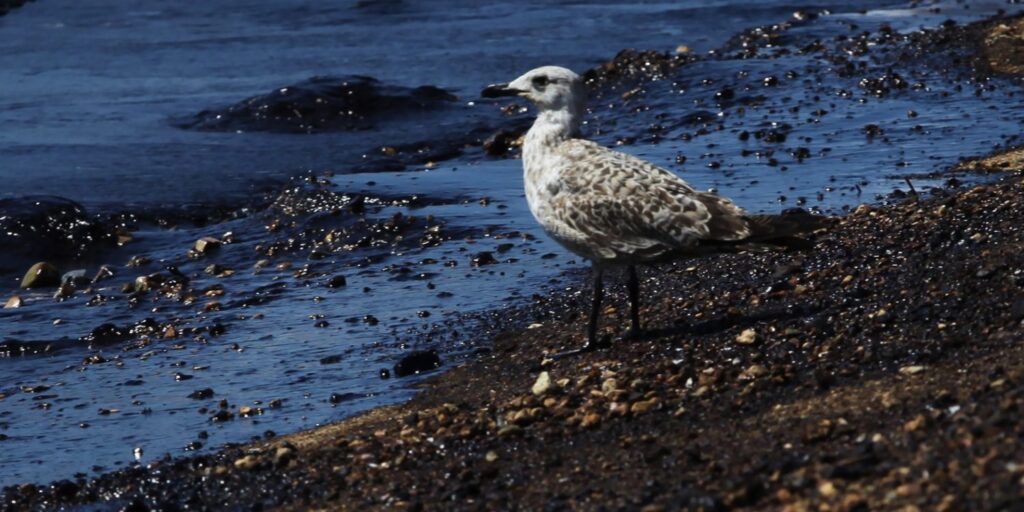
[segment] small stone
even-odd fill
[[[742,345],[750,345],[755,343],[758,339],[757,332],[752,328],[748,328],[740,333],[736,338],[736,342]]]
[[[228,421],[234,418],[234,414],[226,410],[221,409],[217,412],[211,416],[210,420],[214,422],[223,422]]]
[[[553,390],[552,382],[548,372],[545,371],[540,373],[531,390],[534,395],[539,396],[543,395]]]
[[[110,266],[106,265],[102,265],[99,269],[96,274],[93,278],[91,282],[93,284],[105,280],[112,278],[115,274],[113,270]]]
[[[196,241],[193,248],[196,253],[202,254],[206,254],[219,247],[223,243],[219,240],[212,237],[203,237]]]
[[[499,437],[504,437],[516,435],[521,434],[523,431],[522,427],[513,424],[509,424],[499,429],[498,434]]]
[[[825,481],[820,483],[818,487],[818,492],[824,497],[831,498],[837,495],[837,491],[834,485],[831,481]]]
[[[57,300],[64,300],[73,296],[75,291],[74,285],[70,281],[65,281],[60,285],[55,293],[54,292],[53,298]]]
[[[432,350],[427,350],[423,351],[415,351],[405,356],[394,366],[393,370],[396,376],[402,377],[432,370],[440,367],[442,363],[436,351]]]
[[[228,277],[234,274],[236,272],[232,269],[216,263],[209,265],[204,269],[205,273],[218,277]]]
[[[925,366],[917,365],[913,365],[909,366],[905,366],[900,368],[899,372],[904,375],[913,375],[924,372],[926,368]]]
[[[478,253],[473,256],[472,261],[472,266],[481,266],[495,264],[499,261],[494,257],[492,253],[488,251],[484,251]]]
[[[3,307],[5,309],[10,309],[23,307],[24,303],[20,296],[14,295],[8,299]]]
[[[214,391],[210,388],[204,388],[195,391],[187,396],[188,398],[197,399],[206,399],[210,398],[214,396]]]
[[[498,454],[494,451],[488,451],[485,455],[485,460],[488,462],[495,462],[499,458]]]
[[[770,372],[768,370],[765,366],[758,364],[754,364],[749,367],[741,373],[740,378],[743,380],[753,380],[766,375]]]
[[[35,264],[26,272],[21,283],[20,287],[24,289],[35,288],[55,287],[60,285],[61,279],[61,275],[57,268],[50,264],[45,262],[40,262]]]
[[[279,465],[285,463],[289,461],[293,458],[295,450],[288,446],[281,446],[276,449],[274,456],[274,461],[275,465]]]
[[[258,458],[252,455],[248,455],[238,459],[234,462],[234,466],[238,469],[244,470],[248,470],[253,468],[259,463]]]
[[[579,425],[583,428],[590,428],[595,426],[601,422],[601,416],[595,413],[590,413],[585,415],[581,421]]]
[[[332,288],[336,288],[343,287],[347,285],[347,281],[345,276],[341,275],[338,275],[331,278],[329,282],[327,283],[327,287]]]
[[[924,415],[919,415],[913,419],[905,424],[904,425],[904,431],[909,432],[914,432],[921,429],[926,425],[927,419]]]
[[[69,283],[75,287],[82,287],[90,285],[90,280],[86,276],[86,269],[77,269],[66,272],[62,275],[61,280],[62,283]]]
[[[615,378],[608,378],[602,382],[601,391],[606,394],[610,393],[618,389],[618,384]]]
[[[658,398],[651,398],[651,399],[643,401],[634,402],[630,408],[630,412],[635,415],[643,414],[650,411],[655,408],[658,404]]]

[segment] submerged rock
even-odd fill
[[[7,301],[3,307],[3,309],[7,309],[18,308],[23,305],[23,301],[20,296],[16,295],[12,295]]]
[[[441,366],[441,360],[435,350],[426,350],[424,351],[415,351],[405,356],[393,367],[395,376],[402,377],[432,370]]]
[[[80,258],[93,250],[104,246],[113,247],[116,243],[114,230],[91,216],[77,203],[63,198],[50,196],[29,196],[20,198],[0,199],[0,245],[3,249],[3,255],[31,259],[67,260]]]
[[[184,128],[214,131],[239,131],[300,132],[305,133],[364,129],[379,121],[385,120],[388,115],[406,115],[410,112],[437,109],[455,101],[456,97],[443,89],[431,85],[413,88],[385,85],[373,78],[364,76],[344,77],[315,77],[291,86],[283,87],[267,94],[251,97],[224,109],[205,110],[178,125]]]
[[[61,282],[61,274],[52,264],[45,262],[40,262],[35,264],[27,271],[22,280],[20,287],[24,289],[35,288],[42,288],[59,286]]]

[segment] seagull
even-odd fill
[[[621,338],[630,339],[642,334],[639,310],[639,281],[635,265],[740,250],[756,245],[792,246],[804,242],[799,236],[827,226],[829,218],[795,210],[779,215],[749,215],[728,199],[712,193],[699,191],[671,172],[639,158],[581,138],[580,128],[585,109],[585,89],[581,77],[567,68],[546,65],[532,70],[506,84],[489,85],[481,94],[486,98],[513,96],[528,99],[538,110],[537,118],[525,136],[522,148],[525,194],[532,215],[550,237],[570,251],[590,261],[593,269],[593,301],[584,345],[571,353],[586,352],[607,345],[598,341],[598,321],[603,295],[603,275],[607,268],[626,266],[631,326]]]

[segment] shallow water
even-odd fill
[[[0,58],[4,87],[0,102],[0,198],[43,193],[76,199],[94,213],[129,213],[142,220],[153,211],[250,207],[219,223],[198,227],[182,216],[168,229],[146,220],[132,221],[134,239],[122,249],[102,250],[64,269],[113,264],[118,275],[60,303],[51,298],[52,290],[24,294],[25,308],[0,310],[0,337],[45,354],[0,358],[0,485],[61,478],[250,439],[307,428],[408,397],[417,378],[381,379],[379,374],[412,348],[437,348],[446,367],[486,347],[489,338],[461,318],[526,302],[534,292],[577,286],[571,271],[585,267],[540,234],[524,207],[519,161],[487,158],[475,147],[430,168],[416,161],[401,172],[384,172],[374,163],[380,147],[427,141],[466,141],[465,124],[492,130],[507,122],[494,103],[477,98],[481,84],[508,79],[534,66],[555,62],[582,70],[605,61],[625,47],[671,50],[682,43],[701,53],[718,48],[743,28],[787,20],[798,8],[835,12],[787,30],[779,47],[790,50],[889,24],[899,32],[935,26],[950,17],[966,22],[993,13],[1001,2],[909,7],[900,2],[870,2],[849,13],[842,2],[788,2],[512,3],[482,8],[470,2],[364,2],[364,6],[217,1],[173,8],[160,2],[78,2],[38,0],[0,19]],[[836,64],[817,54],[769,56],[754,59],[708,58],[677,70],[669,79],[645,83],[626,100],[619,89],[595,97],[587,128],[598,140],[671,167],[701,188],[716,188],[755,212],[799,205],[831,211],[885,198],[911,174],[921,190],[942,181],[915,177],[943,168],[964,156],[986,152],[1016,133],[1024,116],[1006,80],[975,96],[976,82],[962,69],[924,60],[899,60],[877,49],[862,57],[867,66],[847,77],[831,71]],[[442,86],[460,99],[436,112],[374,120],[366,129],[307,134],[196,131],[179,128],[179,120],[318,75],[370,75],[391,86]],[[168,274],[172,264],[191,279],[184,292],[122,294],[122,284],[146,273]],[[146,318],[159,326],[88,348],[79,338],[105,322],[124,328]],[[878,96],[858,84],[891,68],[920,88],[906,87]],[[195,239],[227,233],[235,240],[210,256],[191,260],[185,253]],[[329,202],[292,215],[285,206],[311,205],[296,199],[266,209],[267,200],[286,188],[299,188],[294,198],[327,197]],[[221,399],[233,413],[242,405],[262,408],[262,415],[213,423]],[[788,126],[785,141],[741,140],[739,133]],[[4,273],[3,297],[14,292],[21,271]],[[236,272],[219,278],[203,272],[213,262]],[[122,267],[135,254],[154,261],[136,268]],[[317,184],[287,178],[313,170]],[[346,287],[325,287],[334,275],[345,275]],[[365,215],[351,205],[356,197],[366,197]],[[213,396],[194,400],[189,394],[208,387]],[[212,290],[186,301],[187,289]],[[866,125],[880,126],[882,133],[868,138]],[[487,251],[495,263],[473,265]],[[266,258],[271,266],[254,270],[253,262]],[[728,100],[715,99],[724,88],[734,92]],[[165,326],[175,325],[176,337],[164,337]]]

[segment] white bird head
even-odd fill
[[[585,92],[581,77],[569,69],[556,66],[544,66],[529,71],[511,82],[506,84],[494,84],[484,89],[481,96],[490,98],[504,96],[518,96],[528,99],[542,111],[553,111],[566,110],[573,114],[582,114],[585,97]]]

